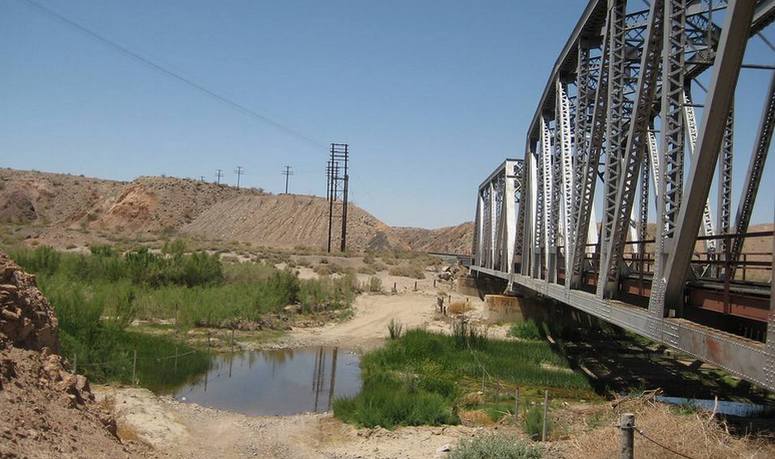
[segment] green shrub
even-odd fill
[[[401,425],[432,425],[453,424],[459,422],[458,418],[453,413],[448,404],[441,395],[423,389],[411,382],[401,380],[387,373],[366,373],[364,380],[362,392],[355,397],[335,400],[333,406],[335,416],[348,422],[369,427],[381,426],[389,429]]]
[[[542,450],[538,447],[517,439],[511,438],[501,434],[490,434],[468,439],[461,440],[459,444],[449,453],[449,459],[489,459],[493,458],[504,459],[539,459],[543,457]]]
[[[389,335],[391,340],[395,340],[401,337],[403,329],[403,324],[393,318],[392,317],[388,325]]]
[[[565,371],[546,370],[543,364],[564,368],[568,367],[567,360],[554,352],[545,341],[510,341],[481,338],[487,344],[461,349],[455,337],[418,329],[406,330],[400,338],[387,341],[385,346],[365,354],[360,361],[364,385],[360,394],[334,405],[334,415],[345,421],[363,425],[412,425],[420,421],[431,424],[442,422],[457,422],[453,407],[457,406],[461,394],[479,390],[483,367],[490,378],[522,386],[530,386],[564,388],[582,397],[592,396],[588,381],[582,375]],[[396,407],[388,405],[394,400],[382,391],[392,391],[399,395]]]
[[[543,427],[543,405],[534,405],[525,411],[523,424],[524,430],[533,440],[540,440],[542,435]],[[552,426],[551,420],[547,417],[547,436],[550,434]]]
[[[13,251],[8,255],[13,259],[23,268],[27,271],[39,274],[51,275],[58,271],[62,258],[62,254],[49,246],[40,246],[32,250],[28,249],[20,249]]]
[[[514,323],[509,330],[509,336],[511,336],[531,340],[538,340],[542,339],[542,334],[538,325],[532,320],[528,320],[526,321]]]

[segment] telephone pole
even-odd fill
[[[285,194],[288,194],[289,190],[289,176],[294,175],[291,166],[287,165],[286,165],[281,173],[281,175],[285,175]]]
[[[237,175],[237,181],[236,188],[239,189],[240,187],[240,179],[243,174],[244,176],[245,171],[243,167],[241,166],[237,166],[236,170],[235,168],[235,172]]]
[[[222,169],[217,169],[216,172],[215,176],[216,178],[216,184],[220,184],[221,182],[221,178],[223,177],[223,173]]]
[[[335,220],[338,219],[341,224],[340,243],[340,251],[344,252],[346,248],[349,181],[349,144],[343,144],[331,143],[330,148],[330,156],[327,165],[327,195],[329,203],[329,218],[327,251],[331,252],[335,228]]]

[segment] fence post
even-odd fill
[[[546,441],[547,431],[547,426],[548,404],[548,390],[545,390],[544,402],[543,411],[543,418],[542,435],[541,439],[542,441]]]
[[[137,353],[136,348],[133,352],[133,356],[132,377],[132,381],[133,385],[137,383],[136,374]]]
[[[517,386],[515,390],[515,409],[514,413],[515,413],[514,417],[515,423],[518,422],[519,416],[519,387]]]
[[[231,330],[231,342],[232,352],[234,347],[234,342],[235,330],[233,327]]]
[[[414,283],[414,290],[416,293],[417,289],[417,287],[418,285],[416,280]]]
[[[633,413],[624,413],[621,417],[619,426],[620,430],[620,459],[634,459],[634,434],[635,418]]]
[[[434,279],[433,282],[433,287],[436,288],[436,279]]]

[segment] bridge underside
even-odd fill
[[[772,295],[773,231],[749,228],[775,125],[775,66],[770,64],[775,48],[766,35],[775,16],[775,0],[652,0],[648,3],[632,0],[590,0],[555,63],[528,130],[523,159],[506,159],[480,185],[477,195],[472,272],[505,280],[509,284],[544,295],[634,332],[683,351],[770,390],[775,390],[775,308]],[[761,114],[748,152],[735,147],[736,140],[751,133],[735,114],[752,110]],[[770,86],[754,88],[738,82],[743,71],[764,75]],[[747,165],[747,175],[732,173],[734,164]],[[735,95],[739,86],[745,90],[737,94],[749,102],[735,106]],[[739,188],[739,203],[733,208],[733,187]]]

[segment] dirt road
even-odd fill
[[[316,328],[300,328],[292,330],[289,334],[273,343],[266,343],[270,347],[281,347],[286,348],[322,345],[341,346],[358,349],[368,349],[381,345],[388,334],[387,326],[392,319],[399,321],[407,328],[424,327],[430,329],[443,329],[448,327],[434,315],[436,300],[435,293],[421,291],[394,295],[360,295],[356,300],[354,306],[354,317],[347,321]]]

